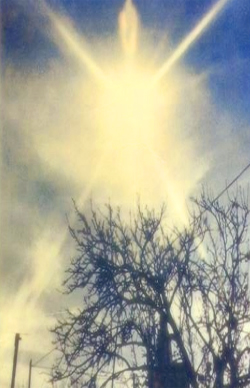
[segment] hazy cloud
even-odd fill
[[[5,387],[9,385],[15,332],[29,333],[23,340],[20,350],[20,362],[26,364],[29,357],[38,357],[51,349],[51,339],[46,329],[53,324],[55,316],[60,313],[64,303],[56,291],[60,286],[65,264],[74,250],[68,239],[66,213],[71,218],[72,208],[71,198],[76,199],[80,208],[91,195],[97,203],[109,202],[129,207],[139,193],[144,201],[156,206],[164,200],[169,204],[170,213],[184,213],[185,201],[206,182],[213,187],[216,193],[249,161],[250,131],[249,124],[241,114],[234,116],[218,103],[211,88],[212,70],[199,74],[187,67],[179,66],[159,85],[159,98],[154,111],[159,113],[153,131],[145,134],[142,127],[139,139],[135,140],[132,132],[125,128],[117,115],[117,95],[102,94],[103,90],[75,58],[71,60],[70,52],[66,48],[66,59],[53,57],[41,70],[32,66],[20,68],[16,62],[5,63],[3,86],[5,100],[4,109],[1,203],[1,276],[4,289],[1,295],[2,314],[1,331],[3,353],[0,358],[1,378]],[[110,63],[115,68],[117,58],[112,55],[112,45],[117,39],[96,39],[97,47],[101,47],[98,65],[105,67]],[[33,25],[20,27],[22,43],[33,45],[37,31]],[[6,28],[16,22],[19,16],[14,13],[5,17]],[[144,106],[139,104],[128,108],[135,115],[149,113],[140,111]],[[118,98],[123,97],[124,73],[119,73],[121,89]],[[26,378],[27,370],[19,368],[19,382]],[[148,38],[143,60],[150,46]],[[109,128],[108,123],[114,123],[115,128]],[[50,39],[55,43],[55,35]]]

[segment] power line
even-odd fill
[[[211,204],[214,204],[229,188],[245,173],[250,167],[250,163],[248,163],[240,172],[230,183],[226,185],[226,186],[211,202]],[[202,210],[204,211],[201,211],[200,215],[203,215],[206,211],[207,210]],[[173,243],[177,241],[178,237],[176,237],[173,241]],[[191,223],[192,226],[194,222],[194,219]]]
[[[211,202],[212,205],[233,185],[250,167],[250,163],[248,164],[247,164],[233,180],[228,184],[226,186]],[[202,216],[205,212],[206,214],[206,209],[203,209],[200,214]],[[191,224],[195,223],[194,222],[194,220],[193,220]],[[175,242],[177,239],[177,238],[173,241]]]
[[[52,349],[39,359],[33,364],[31,358],[29,365],[29,373],[28,384],[28,388],[31,388],[31,382],[32,368],[45,369],[52,369],[45,366],[44,367],[40,366],[37,366],[40,362],[49,356],[56,348],[54,348]]]
[[[214,202],[218,200],[234,183],[250,168],[250,163],[249,163],[230,183],[221,191],[213,201]]]
[[[42,357],[35,362],[32,366],[34,367],[38,364],[48,356],[54,351],[57,349],[55,348],[54,348],[51,350]]]
[[[46,370],[50,370],[53,368],[50,366],[32,366],[36,368],[37,369],[39,369],[44,370],[42,369]]]

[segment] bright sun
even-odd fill
[[[136,9],[131,0],[126,0],[124,7],[120,13],[118,20],[120,41],[123,49],[123,60],[118,64],[114,65],[114,60],[110,59],[108,63],[107,70],[93,59],[82,38],[76,31],[69,21],[57,15],[47,8],[47,14],[51,21],[52,28],[59,38],[58,43],[65,49],[80,63],[87,69],[94,81],[91,91],[94,96],[96,114],[94,119],[98,133],[95,139],[96,157],[96,173],[92,176],[88,188],[83,195],[83,199],[88,196],[92,186],[97,182],[103,184],[109,182],[112,192],[119,187],[121,192],[126,193],[130,201],[143,191],[149,194],[150,190],[155,190],[156,185],[161,186],[158,191],[164,192],[170,201],[172,207],[181,219],[185,223],[185,195],[192,185],[184,175],[182,181],[178,179],[180,166],[180,158],[176,153],[182,153],[182,140],[173,134],[173,128],[176,127],[173,106],[178,103],[175,80],[171,72],[171,77],[164,78],[188,49],[208,27],[229,0],[219,0],[158,69],[145,70],[143,66],[138,64],[138,39],[140,32],[140,20]],[[167,130],[166,123],[172,123],[171,128]],[[185,167],[182,160],[181,169],[185,172]],[[157,175],[158,183],[154,182]],[[193,181],[198,178],[192,176]]]
[[[118,147],[130,147],[141,145],[148,146],[152,143],[156,121],[157,113],[157,107],[159,107],[159,94],[158,89],[150,90],[148,80],[148,74],[145,74],[134,66],[122,68],[110,78],[109,87],[104,89],[100,96],[100,123],[103,127],[104,131]]]

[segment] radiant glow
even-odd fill
[[[125,55],[124,63],[114,69],[110,58],[108,71],[104,71],[93,59],[84,46],[82,41],[74,29],[67,21],[51,12],[46,11],[59,38],[59,44],[67,48],[88,70],[93,77],[100,81],[103,87],[91,90],[92,95],[95,95],[96,114],[94,120],[98,129],[98,134],[96,138],[96,172],[91,179],[91,186],[98,182],[104,184],[106,180],[115,187],[125,191],[129,190],[135,194],[145,191],[145,169],[154,176],[158,174],[164,182],[163,187],[174,207],[181,216],[182,221],[184,221],[184,209],[185,195],[180,185],[165,164],[174,166],[175,176],[178,168],[175,155],[170,159],[163,156],[161,151],[164,144],[165,150],[174,146],[178,151],[178,145],[173,135],[166,131],[162,134],[162,108],[166,109],[168,105],[167,101],[171,101],[173,106],[175,102],[175,86],[169,79],[167,91],[158,83],[206,29],[215,18],[229,0],[220,0],[206,15],[188,36],[184,40],[160,69],[146,72],[136,63],[135,59],[138,43],[139,19],[136,9],[131,0],[126,0],[124,7],[120,13],[118,21],[120,38]],[[164,111],[164,120],[174,121],[172,112]],[[87,193],[91,192],[91,187],[88,183]],[[114,154],[116,154],[116,162],[114,166]],[[170,148],[167,155],[171,155]],[[152,79],[154,87],[152,89]]]
[[[115,145],[119,145],[124,148],[152,144],[152,140],[154,135],[157,105],[159,97],[157,88],[152,92],[148,86],[148,82],[149,76],[143,72],[143,70],[134,66],[128,67],[124,66],[110,77],[109,87],[104,90],[101,96],[100,103],[101,110],[100,111],[101,116],[100,120],[103,125],[103,130],[107,137],[112,136]]]
[[[102,175],[107,178],[109,182],[117,186],[124,187],[122,189],[135,194],[140,192],[140,182],[142,178],[143,171],[149,163],[150,157],[148,149],[156,145],[157,121],[160,98],[159,90],[157,87],[152,93],[148,86],[149,75],[145,73],[142,69],[135,66],[123,66],[109,75],[110,82],[108,88],[105,88],[99,96],[97,104],[98,110],[98,115],[99,141],[103,150],[108,149],[112,159],[109,167],[109,156],[107,155],[103,168]],[[116,156],[114,165],[114,155]]]
[[[197,180],[197,168],[190,182],[177,179],[185,174],[185,170],[181,164],[182,152],[177,134],[179,128],[174,129],[174,108],[178,101],[178,90],[180,86],[174,77],[168,81],[168,89],[159,84],[152,89],[149,84],[153,71],[146,72],[142,67],[126,63],[122,66],[108,74],[109,84],[98,96],[96,108],[96,119],[99,130],[96,140],[98,147],[97,155],[102,155],[102,161],[99,165],[99,171],[96,180],[102,188],[110,184],[114,193],[120,192],[132,206],[138,194],[149,203],[168,198],[173,216],[183,223],[187,222],[185,206],[186,193],[190,190],[193,180]],[[189,151],[185,152],[184,145],[184,154],[188,155]],[[181,175],[177,170],[182,169]]]
[[[167,73],[175,64],[185,53],[189,48],[200,36],[209,26],[213,20],[217,17],[219,13],[223,8],[229,0],[220,0],[214,6],[190,33],[181,43],[176,49],[169,59],[166,60],[166,61],[153,77],[153,83],[160,81],[163,76],[167,74]]]

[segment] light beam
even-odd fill
[[[63,49],[67,48],[70,53],[87,68],[90,74],[100,81],[105,83],[105,88],[96,90],[92,86],[92,92],[96,97],[96,107],[98,112],[94,118],[98,132],[96,136],[96,142],[99,146],[99,154],[96,159],[95,173],[92,175],[82,199],[84,200],[96,183],[103,184],[107,179],[111,185],[127,192],[133,176],[143,177],[143,189],[145,177],[145,166],[154,165],[154,169],[161,170],[160,165],[153,161],[152,152],[145,151],[151,149],[155,155],[162,148],[162,144],[170,143],[173,139],[170,133],[164,133],[166,138],[162,139],[161,126],[161,109],[163,100],[174,100],[175,88],[169,81],[167,91],[158,84],[162,77],[174,64],[216,16],[228,0],[220,0],[181,44],[167,62],[158,70],[145,72],[135,61],[130,61],[136,53],[138,41],[139,23],[139,17],[132,0],[126,0],[124,7],[120,13],[118,21],[120,38],[125,55],[125,60],[119,67],[114,69],[112,59],[107,73],[96,63],[83,45],[83,41],[71,24],[64,18],[47,9],[47,12],[54,30],[57,34],[57,41],[59,45],[63,45]],[[176,188],[175,180],[157,171],[164,181]],[[174,195],[170,195],[175,209],[179,208]],[[116,165],[113,165],[113,154],[117,152]],[[138,178],[134,177],[135,185],[139,188]],[[154,91],[151,87],[152,79],[154,80]],[[175,165],[173,159],[170,164]],[[169,113],[165,113],[166,118]]]
[[[46,13],[50,20],[52,27],[60,40],[59,45],[60,47],[63,43],[67,48],[89,71],[95,78],[102,82],[106,83],[107,79],[104,73],[88,52],[83,46],[83,41],[78,35],[75,29],[71,26],[69,22],[62,17],[57,15],[50,9],[46,5]]]
[[[159,82],[171,69],[175,64],[186,52],[190,47],[209,26],[212,22],[218,15],[219,13],[230,0],[219,0],[212,8],[202,19],[198,24],[187,36],[180,44],[176,49],[169,59],[167,59],[154,76],[153,79],[153,84]]]

